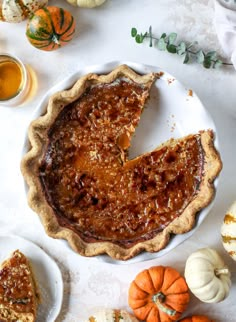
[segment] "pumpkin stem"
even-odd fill
[[[57,35],[53,34],[52,39],[52,41],[58,45],[60,45],[59,37]]]
[[[228,275],[229,273],[229,272],[228,268],[224,268],[218,269],[216,268],[214,271],[216,276],[223,275],[221,274]]]
[[[152,301],[157,305],[158,309],[159,309],[165,313],[170,316],[175,316],[176,312],[177,314],[176,310],[174,310],[170,308],[169,308],[162,304],[163,303],[164,303],[166,298],[165,294],[161,293],[163,292],[158,292],[158,293],[153,295],[152,297]]]

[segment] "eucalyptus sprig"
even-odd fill
[[[202,66],[208,69],[211,68],[218,68],[224,65],[232,65],[231,63],[227,63],[222,61],[218,56],[216,51],[205,52],[201,49],[194,49],[198,43],[196,41],[189,43],[183,41],[177,42],[177,33],[173,32],[169,34],[163,33],[160,38],[155,37],[152,32],[152,27],[150,26],[148,31],[144,33],[138,33],[137,29],[134,26],[131,30],[131,36],[136,39],[134,40],[139,44],[143,43],[145,39],[149,39],[149,46],[151,47],[156,46],[159,50],[164,51],[181,56],[183,56],[183,63],[186,64],[193,59],[198,63],[204,65]]]

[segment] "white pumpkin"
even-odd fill
[[[203,302],[212,303],[223,301],[229,294],[231,283],[230,274],[229,270],[220,256],[214,249],[208,248],[202,248],[195,252],[190,255],[186,262],[185,271],[185,278],[189,288],[194,295]]]
[[[226,215],[225,215],[223,223],[221,229],[222,242],[225,249],[232,258],[236,261],[236,202],[234,202],[230,207]]]
[[[27,18],[30,14],[34,12],[38,9],[47,5],[48,1],[49,0],[23,0],[19,1],[15,0],[2,0],[2,3],[0,7],[0,20],[8,22],[17,23],[22,21]]]
[[[67,0],[67,2],[75,6],[87,8],[93,8],[101,5],[107,0]]]
[[[102,309],[91,316],[90,316],[88,320],[84,321],[87,322],[138,322],[138,321],[135,317],[124,310],[112,309]]]

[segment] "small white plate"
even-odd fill
[[[154,72],[160,73],[161,76],[156,81],[152,87],[149,101],[141,117],[140,123],[135,132],[129,151],[129,157],[131,159],[141,154],[152,150],[171,138],[178,138],[189,134],[196,133],[201,130],[212,129],[215,134],[215,146],[219,151],[219,147],[215,125],[210,115],[192,89],[182,84],[174,77],[167,72],[156,66],[152,66],[125,61],[115,61],[100,65],[88,66],[79,70],[53,87],[46,93],[41,102],[36,109],[33,116],[33,120],[45,113],[49,98],[55,92],[70,88],[80,77],[88,73],[106,74],[110,72],[116,67],[122,64],[126,64],[138,73],[143,74]],[[148,260],[162,256],[174,248],[192,235],[204,220],[213,205],[213,200],[210,205],[202,210],[196,219],[196,225],[192,230],[184,234],[173,236],[167,246],[161,251],[154,253],[144,252],[127,261],[120,261],[114,260],[106,255],[97,256],[96,258],[107,263],[124,264]],[[23,155],[28,151],[29,147],[28,136],[26,135],[25,143],[23,149]],[[219,180],[215,180],[215,189]]]
[[[38,308],[37,322],[54,322],[56,319],[61,309],[62,302],[63,296],[63,283],[61,273],[57,265],[52,258],[47,255],[42,249],[33,243],[21,237],[13,235],[7,236],[0,236],[0,262],[3,262],[14,251],[18,249],[24,254],[26,255],[32,265],[33,270],[40,292],[41,298],[41,302]]]

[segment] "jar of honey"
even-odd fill
[[[28,89],[29,85],[29,79],[27,71],[24,65],[20,59],[12,55],[8,54],[0,54],[0,105],[10,106],[17,105],[21,104]]]

